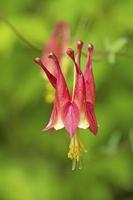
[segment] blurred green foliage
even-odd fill
[[[112,200],[120,199],[123,200],[133,200],[133,157],[132,153],[133,147],[133,70],[132,65],[133,57],[127,56],[132,54],[133,44],[133,35],[132,16],[133,0],[114,0],[110,1],[102,0],[67,0],[69,1],[57,0],[50,1],[42,0],[13,0],[3,0],[0,6],[0,14],[6,17],[18,30],[27,39],[34,44],[42,48],[52,30],[52,28],[57,20],[65,20],[71,25],[71,35],[77,39],[82,39],[85,43],[92,42],[96,50],[107,51],[114,51],[110,55],[95,55],[93,64],[96,83],[97,95],[97,101],[96,110],[98,121],[100,125],[99,134],[96,138],[87,130],[81,130],[81,136],[88,151],[83,158],[83,170],[71,172],[71,163],[67,158],[67,153],[69,141],[69,136],[63,129],[54,134],[42,134],[41,129],[47,122],[51,111],[51,105],[44,101],[45,90],[44,86],[45,82],[33,60],[36,56],[40,56],[39,52],[26,46],[11,30],[3,21],[0,21],[0,64],[1,68],[0,79],[0,200],[36,200],[67,199]],[[123,54],[117,55],[118,52]]]

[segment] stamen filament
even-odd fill
[[[82,154],[83,153],[87,152],[84,146],[81,142],[79,136],[80,135],[76,132],[71,140],[69,147],[68,158],[70,158],[72,161],[72,170],[75,170],[76,166],[77,165],[80,170],[82,168],[82,164],[80,158],[80,157]]]

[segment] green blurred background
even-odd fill
[[[67,154],[69,142],[69,136],[63,129],[54,134],[43,134],[41,130],[44,124],[46,124],[50,115],[52,104],[47,103],[44,98],[46,91],[45,85],[46,81],[41,77],[39,68],[33,63],[33,59],[37,56],[41,56],[39,52],[26,46],[2,20],[0,22],[0,200],[45,200],[58,199],[67,200],[75,199],[104,200],[133,200],[133,110],[133,68],[132,64],[133,58],[132,54],[133,44],[133,25],[132,21],[133,5],[133,0],[86,0],[82,1],[78,0],[48,0],[5,0],[0,3],[0,14],[8,19],[25,38],[34,44],[42,48],[52,31],[54,24],[60,20],[65,20],[71,25],[71,35],[77,39],[82,39],[87,44],[91,41],[94,45],[96,50],[105,51],[111,51],[108,55],[95,54],[93,64],[96,83],[97,97],[96,111],[98,122],[100,126],[98,137],[93,136],[88,130],[81,130],[81,137],[88,151],[83,157],[83,169],[71,171],[71,161],[67,158]]]

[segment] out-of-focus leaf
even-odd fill
[[[101,149],[104,154],[110,154],[115,153],[115,152],[119,146],[120,145],[121,133],[117,132],[114,132],[111,136],[111,138],[110,136],[106,144],[107,145],[102,146],[102,148]]]
[[[132,128],[129,132],[129,140],[131,147],[132,153],[133,151],[133,130]]]
[[[108,60],[110,64],[114,64],[116,59],[116,53],[117,53],[127,44],[128,40],[125,38],[120,38],[114,42],[112,42],[107,38],[106,37],[105,44],[105,48],[107,51],[108,53],[109,51],[108,56]]]

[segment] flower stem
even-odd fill
[[[12,23],[9,22],[5,17],[1,16],[0,15],[0,20],[1,20],[13,31],[16,36],[28,46],[32,49],[39,51],[41,51],[41,49],[40,49],[33,44],[22,35],[12,24]]]

